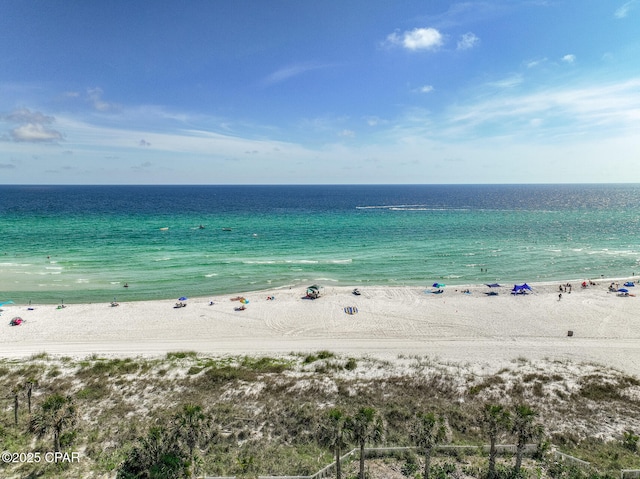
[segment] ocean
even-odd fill
[[[0,186],[0,299],[21,303],[98,302],[195,297],[320,284],[357,286],[384,285],[428,286],[437,281],[451,285],[495,282],[506,283],[614,278],[640,274],[640,185],[382,185],[280,186]]]

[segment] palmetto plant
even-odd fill
[[[38,437],[42,437],[48,433],[53,433],[53,443],[55,452],[59,452],[61,448],[60,443],[60,438],[63,430],[73,427],[77,421],[77,411],[73,399],[69,396],[65,396],[58,394],[53,394],[43,402],[30,421],[30,430],[38,435]]]
[[[429,479],[430,463],[432,451],[437,445],[445,440],[446,436],[446,426],[444,418],[433,413],[428,413],[417,416],[411,436],[413,442],[423,454],[425,459],[425,464],[424,468],[423,479]]]
[[[209,416],[204,413],[201,406],[192,404],[185,404],[180,412],[174,416],[172,430],[176,443],[186,448],[190,465],[190,473],[191,477],[196,477],[196,449],[201,446],[206,444],[211,436],[211,420]]]
[[[537,412],[527,405],[520,404],[515,407],[511,427],[511,432],[517,437],[516,458],[514,469],[515,476],[519,473],[522,463],[523,454],[526,443],[531,440],[542,436],[542,427],[534,422],[537,416]]]
[[[383,435],[383,426],[382,419],[374,408],[367,407],[363,407],[354,416],[347,418],[345,425],[345,431],[348,438],[359,446],[360,450],[360,456],[359,479],[364,479],[364,469],[365,459],[364,450],[367,443],[377,444],[381,442]]]
[[[320,442],[324,445],[330,447],[334,453],[336,465],[336,479],[341,479],[341,463],[340,459],[343,450],[347,445],[345,438],[345,428],[346,416],[342,410],[337,408],[332,408],[327,414],[327,419],[326,424],[321,427],[320,436]]]
[[[161,426],[154,426],[149,431],[147,436],[139,439],[137,444],[132,448],[124,462],[120,466],[117,473],[117,479],[147,479],[151,478],[166,479],[182,479],[185,475],[186,466],[183,455],[177,448],[166,429]]]
[[[502,405],[494,404],[486,404],[483,413],[483,424],[490,441],[489,461],[488,472],[488,479],[495,479],[496,476],[495,465],[497,453],[496,445],[499,435],[504,432],[509,430],[510,426],[510,414]]]

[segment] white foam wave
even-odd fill
[[[356,209],[368,210],[371,209],[377,209],[395,211],[468,211],[470,208],[451,208],[447,207],[435,206],[424,204],[402,204],[400,205],[376,205],[360,206],[356,206]]]
[[[409,208],[426,207],[429,205],[421,204],[402,204],[400,205],[382,205],[360,206],[356,206],[356,209],[383,209],[404,208]]]

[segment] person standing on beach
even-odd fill
[[[562,293],[559,293],[558,300],[560,301],[562,298]]]

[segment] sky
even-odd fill
[[[0,184],[412,184],[601,183],[640,182],[640,0],[481,0],[477,1],[413,0],[217,0],[213,1],[115,0],[0,0]]]

